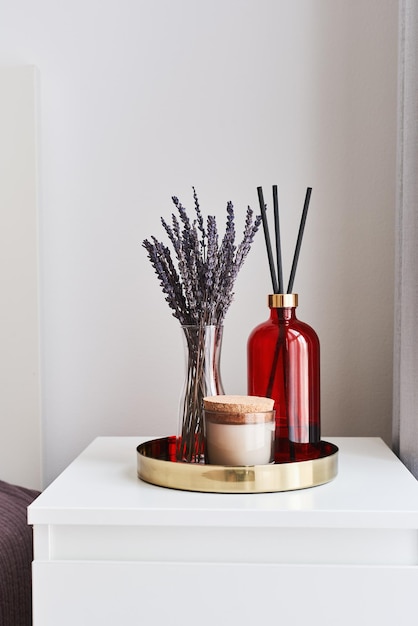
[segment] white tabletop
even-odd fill
[[[418,482],[380,438],[331,438],[327,439],[339,447],[339,474],[331,483],[299,491],[263,494],[210,494],[167,489],[145,483],[137,477],[137,445],[152,437],[99,437],[38,497],[28,510],[29,524],[77,524],[178,526],[176,525],[269,526],[364,528],[418,528]]]

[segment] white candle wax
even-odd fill
[[[273,450],[275,425],[274,420],[255,423],[246,423],[236,424],[213,422],[206,419],[206,449],[209,463],[214,464],[234,466],[267,464],[271,462],[273,457]]]

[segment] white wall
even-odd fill
[[[34,67],[24,66],[16,68],[0,68],[0,480],[37,489],[42,486],[40,355],[39,320],[38,253],[37,125],[37,106],[36,71]]]
[[[249,204],[257,208],[256,186],[262,184],[268,199],[272,183],[279,184],[285,257],[290,261],[306,186],[314,189],[295,286],[300,295],[299,317],[313,326],[320,336],[322,353],[322,421],[325,435],[381,435],[389,439],[391,413],[397,30],[397,2],[390,0],[116,0],[74,0],[65,4],[49,0],[0,0],[0,64],[36,64],[40,77],[40,190],[41,296],[44,454],[47,483],[97,435],[174,434],[183,363],[179,324],[172,318],[140,244],[145,236],[162,234],[158,217],[172,213],[170,195],[178,195],[190,207],[192,184],[197,187],[203,209],[223,218],[226,202],[231,198],[239,214]],[[266,294],[270,291],[269,272],[261,233],[236,285],[236,299],[227,315],[222,363],[225,388],[228,393],[246,393],[246,340],[252,328],[267,317]]]

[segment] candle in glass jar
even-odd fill
[[[275,413],[273,409],[274,399],[255,396],[223,396],[204,397],[205,433],[206,449],[205,454],[207,463],[221,465],[234,466],[267,464],[273,461],[274,452]]]

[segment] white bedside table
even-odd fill
[[[318,625],[397,625],[414,623],[418,610],[418,482],[379,438],[331,438],[340,449],[338,478],[328,484],[300,491],[266,494],[208,494],[171,490],[144,483],[136,476],[136,446],[146,438],[126,437],[99,437],[29,506],[28,519],[34,530],[33,594],[34,626],[79,626],[182,625],[193,623],[203,626],[282,624],[287,626]]]

